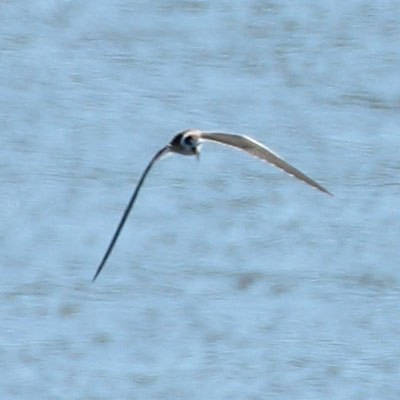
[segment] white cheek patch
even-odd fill
[[[181,141],[181,145],[184,149],[189,151],[197,147],[198,139],[190,135],[186,136],[183,136]]]

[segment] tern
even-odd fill
[[[110,255],[133,206],[146,177],[157,160],[170,153],[175,153],[183,155],[200,157],[200,145],[205,141],[215,142],[238,149],[258,158],[262,160],[270,163],[302,181],[324,193],[333,196],[330,192],[315,181],[287,162],[276,153],[261,143],[247,136],[238,134],[214,132],[203,131],[195,129],[188,129],[179,133],[165,146],[158,151],[152,158],[142,174],[132,195],[106,251],[100,263],[92,280],[94,282],[102,270]]]

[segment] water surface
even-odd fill
[[[134,398],[141,399],[263,399],[322,398],[399,399],[399,386],[399,251],[400,211],[399,207],[400,89],[399,8],[396,1],[299,2],[295,5],[276,1],[219,2],[155,1],[119,1],[3,2],[0,7],[0,126],[2,134],[0,212],[1,275],[0,390],[1,398],[82,399]],[[113,254],[95,285],[91,284],[92,277],[141,172],[154,153],[178,131],[189,127],[246,133],[262,141],[334,193],[333,199],[242,153],[210,144],[204,145],[201,162],[179,156],[169,157],[155,165]]]

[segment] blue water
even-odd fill
[[[400,399],[400,267],[400,163],[400,46],[400,8],[397,1],[280,2],[276,1],[113,1],[44,1],[3,1],[0,5],[0,124],[1,134],[0,247],[0,397],[24,399]],[[112,256],[94,285],[91,279],[139,177],[151,157],[179,131],[189,127],[247,134],[266,144],[335,194],[327,197],[256,159],[217,145],[204,144],[201,160],[171,155],[153,168]]]

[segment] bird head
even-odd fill
[[[186,130],[179,133],[173,138],[169,144],[170,150],[177,153],[184,155],[194,155],[199,159],[200,153],[200,145],[199,140],[200,136],[200,132],[195,130]]]

